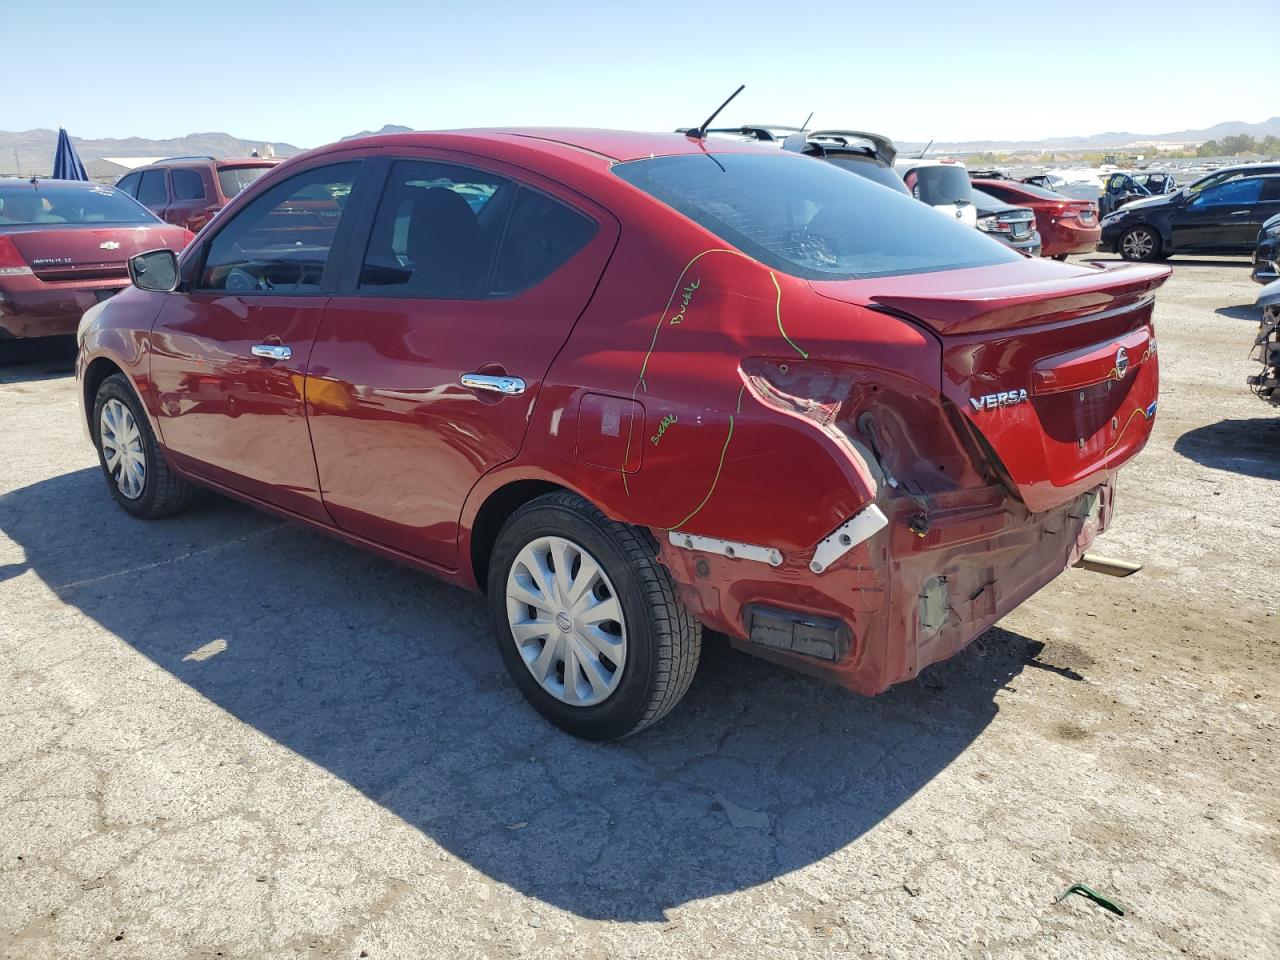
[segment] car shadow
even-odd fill
[[[31,340],[0,340],[0,384],[29,382],[66,377],[74,372],[76,345],[73,337],[53,337]]]
[[[0,527],[26,554],[9,576],[33,572],[61,598],[103,626],[95,643],[123,642],[241,721],[349,784],[494,880],[585,918],[632,921],[661,919],[672,906],[765,883],[837,852],[884,820],[962,754],[997,715],[996,694],[1042,653],[1044,644],[995,628],[963,653],[877,698],[861,697],[740,654],[712,638],[685,703],[657,727],[620,743],[600,745],[575,740],[546,724],[514,691],[493,644],[483,599],[214,496],[184,514],[156,524],[133,521],[113,504],[96,469],[84,469],[0,496]]]
[[[1257,323],[1260,319],[1260,309],[1254,304],[1224,306],[1215,309],[1215,314],[1232,319],[1248,320]]]
[[[1191,430],[1181,435],[1174,443],[1174,450],[1181,455],[1205,466],[1265,479],[1280,480],[1280,414],[1243,420],[1227,419]]]

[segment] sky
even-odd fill
[[[203,3],[0,0],[0,130],[66,127],[75,137],[169,137],[220,130],[246,139],[314,146],[391,122],[419,129],[521,125],[590,126],[658,130],[697,125],[740,83],[747,87],[717,122],[799,124],[813,111],[812,126],[869,129],[902,141],[1040,138],[1114,131],[1161,133],[1234,120],[1257,122],[1280,113],[1274,82],[1280,17],[1248,14],[1248,29],[1225,28],[1231,8],[1173,0],[1049,3],[819,0],[707,0],[392,2],[381,0],[215,0]]]

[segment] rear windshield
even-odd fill
[[[108,223],[113,224],[154,223],[158,220],[147,210],[123,192],[107,185],[79,188],[33,186],[25,183],[14,186],[0,186],[0,225]]]
[[[970,182],[965,168],[957,165],[937,165],[917,168],[907,173],[904,180],[912,195],[927,204],[936,205],[972,202]]]
[[[1025,183],[1020,183],[1016,185],[1016,190],[1026,195],[1048,200],[1062,200],[1064,195],[1049,189],[1043,188],[1033,184]]]
[[[612,169],[618,176],[699,224],[716,236],[769,267],[802,279],[835,280],[897,275],[983,266],[1020,260],[1021,256],[987,236],[918,202],[822,162],[792,154],[726,154],[669,156],[616,164]]]
[[[221,189],[226,199],[231,199],[272,168],[269,164],[262,166],[237,166],[219,167],[217,171]]]
[[[845,153],[836,153],[828,152],[823,158],[834,165],[858,174],[872,181],[909,195],[908,191],[901,178],[895,171],[869,156]]]

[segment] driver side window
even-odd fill
[[[289,178],[264,193],[235,215],[213,238],[207,249],[197,288],[203,290],[258,294],[293,294],[318,292],[337,229],[353,187],[359,165],[359,160],[316,168]]]

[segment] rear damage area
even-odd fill
[[[663,558],[696,616],[744,650],[870,695],[914,677],[925,667],[953,655],[1084,555],[1110,522],[1115,499],[1115,471],[1146,444],[1157,408],[1158,363],[1151,294],[1168,277],[1167,267],[1079,270],[1067,280],[1062,272],[1018,286],[987,286],[984,271],[955,271],[947,288],[928,289],[911,276],[812,285],[817,296],[926,330],[937,346],[937,380],[931,382],[843,357],[794,359],[746,358],[740,368],[746,391],[759,404],[817,431],[852,464],[860,506],[826,536],[801,551],[710,537],[681,529],[657,532]],[[797,476],[797,489],[819,501],[822,493]]]

